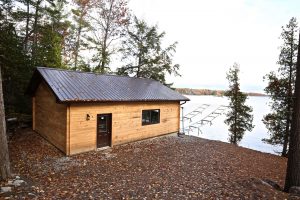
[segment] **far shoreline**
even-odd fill
[[[204,96],[212,96],[223,97],[225,92],[225,90],[217,90],[205,89],[201,89],[183,88],[175,88],[175,90],[181,94],[186,95]],[[262,93],[252,92],[246,92],[245,94],[249,95],[247,96],[262,97],[268,97],[270,96]]]

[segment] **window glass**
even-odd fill
[[[143,110],[142,113],[142,125],[156,124],[160,122],[160,110],[158,109],[154,110]]]
[[[107,117],[105,116],[101,116],[100,118],[99,127],[98,127],[100,132],[107,132]]]

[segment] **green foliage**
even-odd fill
[[[18,36],[16,35],[16,31],[13,23],[8,22],[3,15],[0,18],[0,66],[2,71],[3,83],[3,88],[5,108],[6,114],[8,115],[11,113],[30,113],[30,99],[24,95],[24,93],[31,75],[32,75],[32,67],[30,63],[29,58],[24,54],[22,42]]]
[[[262,140],[268,143],[274,145],[283,145],[282,156],[286,156],[288,151],[289,141],[289,137],[291,129],[291,122],[293,110],[293,98],[295,86],[296,69],[297,49],[298,40],[297,37],[297,31],[298,27],[297,23],[296,18],[292,18],[286,26],[282,28],[281,38],[283,39],[283,44],[280,48],[280,53],[278,62],[279,66],[277,73],[272,71],[263,78],[269,82],[265,90],[272,100],[270,104],[271,109],[271,113],[267,114],[263,119],[263,122],[266,126],[270,134],[270,138],[264,139]]]
[[[230,69],[227,74],[227,78],[229,82],[229,90],[225,91],[225,96],[227,96],[229,100],[229,111],[226,116],[225,124],[229,125],[229,129],[230,135],[229,142],[234,144],[238,144],[242,139],[246,130],[250,131],[255,127],[252,125],[253,119],[253,114],[251,116],[252,108],[246,105],[245,104],[247,97],[248,96],[240,91],[239,80],[239,66],[235,63]]]
[[[41,28],[40,29],[41,38],[36,48],[35,61],[36,66],[44,66],[56,68],[57,67],[61,67],[62,65],[62,56],[61,58],[62,46],[61,48],[62,39],[58,33],[53,31],[52,32],[52,27],[48,25]]]
[[[73,21],[71,27],[70,25],[70,29],[68,37],[68,42],[65,46],[68,52],[66,57],[68,59],[66,63],[70,65],[71,69],[83,71],[89,70],[90,72],[90,69],[88,69],[90,66],[86,64],[84,57],[81,53],[81,51],[87,49],[88,45],[86,39],[86,35],[90,30],[91,32],[91,27],[89,19],[89,13],[91,9],[92,4],[92,0],[73,0],[75,7],[71,10]]]
[[[64,68],[62,60],[63,44],[64,44],[65,36],[64,32],[69,28],[70,24],[66,18],[67,17],[64,13],[64,6],[66,2],[62,0],[58,0],[52,2],[49,7],[46,8],[45,13],[46,20],[43,24],[39,25],[38,33],[39,37],[35,49],[36,53],[34,58],[36,66],[44,66],[56,68]]]
[[[64,42],[64,33],[68,26],[63,10],[65,1],[60,0],[55,1],[51,0],[19,0],[17,1],[1,1],[0,8],[1,13],[0,16],[0,64],[2,69],[3,81],[3,87],[5,106],[7,115],[12,115],[15,113],[31,113],[31,104],[30,97],[24,95],[34,68],[37,65],[53,67],[63,67],[62,62],[62,50]],[[13,9],[18,3],[19,9]]]
[[[166,84],[166,80],[165,79],[166,73],[178,75],[179,65],[177,64],[173,65],[172,62],[173,53],[175,53],[177,42],[176,42],[165,48],[162,47],[162,41],[165,36],[165,32],[159,33],[156,26],[148,26],[145,21],[137,19],[135,16],[134,18],[133,24],[128,28],[126,36],[122,44],[123,46],[121,50],[123,57],[123,61],[127,64],[122,67],[117,69],[117,73],[123,75],[132,75],[136,77],[141,77],[154,79]]]
[[[130,14],[127,0],[102,0],[98,1],[90,0],[5,0],[0,2],[0,66],[3,70],[3,79],[5,106],[8,114],[16,112],[25,112],[30,113],[30,97],[23,95],[36,65],[57,68],[68,68],[83,71],[92,71],[100,73],[114,73],[109,69],[113,56],[122,55],[125,65],[119,68],[117,73],[155,79],[167,85],[165,79],[166,73],[178,75],[179,64],[172,64],[172,58],[176,48],[177,42],[163,49],[161,44],[166,33],[158,33],[157,26],[149,27],[146,23],[135,18],[130,26]]]

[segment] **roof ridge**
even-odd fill
[[[158,81],[150,78],[138,77],[132,77],[123,75],[107,74],[102,74],[93,72],[89,72],[79,71],[68,69],[57,68],[41,67],[39,66],[35,68],[39,69],[43,69],[52,70],[60,71],[73,72],[77,73],[90,74],[102,76],[108,76],[121,77],[133,79],[147,79],[153,81],[160,82]]]

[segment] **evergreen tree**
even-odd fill
[[[173,65],[172,60],[173,54],[175,51],[177,42],[176,42],[165,48],[162,47],[162,41],[165,36],[165,32],[158,33],[158,26],[148,26],[145,21],[137,19],[137,17],[135,17],[132,25],[128,27],[127,33],[122,44],[122,48],[121,51],[123,55],[122,62],[128,63],[122,67],[117,69],[117,73],[123,75],[132,75],[136,77],[141,77],[154,79],[166,84],[166,80],[165,79],[166,73],[178,75],[179,65],[177,64]]]
[[[283,39],[283,45],[281,46],[281,50],[278,63],[279,65],[278,72],[271,72],[264,77],[268,81],[268,85],[265,89],[266,93],[271,96],[270,97],[272,101],[270,105],[271,109],[271,113],[264,116],[263,121],[267,128],[270,134],[270,138],[262,140],[270,144],[277,145],[282,145],[283,147],[281,154],[282,156],[286,156],[288,151],[290,131],[291,131],[291,122],[293,110],[293,95],[295,86],[296,68],[297,46],[298,41],[297,38],[297,31],[298,27],[297,25],[296,18],[292,18],[286,26],[282,28],[281,38]]]
[[[294,93],[295,100],[293,110],[294,110],[292,120],[291,126],[290,141],[290,146],[288,154],[287,170],[284,190],[285,192],[289,192],[290,188],[293,186],[300,187],[300,35],[299,33],[298,48],[297,57],[296,72],[296,76],[295,95]]]
[[[41,35],[38,43],[36,49],[35,62],[36,66],[42,66],[58,68],[62,67],[62,49],[61,42],[62,44],[62,39],[59,33],[55,32],[52,28],[51,25],[47,25],[42,27],[39,29],[40,36]]]
[[[28,98],[24,94],[26,88],[29,80],[32,73],[32,66],[29,57],[24,54],[23,47],[22,39],[17,35],[17,31],[15,25],[12,15],[11,8],[12,4],[1,4],[0,11],[0,52],[0,66],[2,70],[3,88],[3,92],[5,107],[7,115],[10,115],[10,113],[30,113],[30,102]]]
[[[237,144],[241,141],[246,130],[250,131],[255,127],[252,125],[253,119],[253,114],[251,116],[252,108],[246,105],[245,104],[248,96],[240,91],[239,76],[239,65],[235,63],[232,67],[227,74],[227,78],[229,82],[229,90],[225,92],[225,96],[227,96],[229,100],[229,107],[230,111],[226,115],[225,124],[229,125],[229,130],[230,134],[229,141],[230,143]]]
[[[66,19],[66,15],[64,13],[64,6],[66,2],[62,0],[56,0],[58,1],[53,1],[51,5],[45,10],[46,12],[44,16],[45,18],[44,23],[40,24],[38,35],[39,33],[39,38],[36,45],[35,62],[35,66],[42,66],[62,68],[64,67],[62,62],[63,48],[65,37],[64,32],[69,28],[70,24]]]
[[[73,15],[73,22],[72,24],[70,33],[68,43],[66,47],[70,53],[66,56],[64,56],[68,58],[67,64],[68,62],[72,68],[73,69],[86,71],[89,67],[81,54],[81,51],[87,49],[88,45],[86,39],[85,41],[86,35],[90,30],[91,32],[91,28],[89,20],[89,13],[91,10],[92,5],[92,1],[90,0],[73,0],[74,4],[75,4],[75,8],[71,10],[71,11]]]
[[[23,48],[28,51],[26,53],[31,56],[31,59],[35,67],[38,63],[37,62],[38,44],[40,36],[40,32],[39,34],[40,29],[38,28],[42,27],[42,20],[46,12],[46,8],[51,4],[52,4],[52,0],[24,0],[19,1],[22,2],[26,4],[26,24],[24,42],[25,47]],[[19,25],[23,25],[23,21],[20,21]]]

